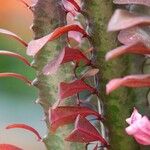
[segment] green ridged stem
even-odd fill
[[[83,149],[83,145],[75,143],[66,142],[64,139],[68,134],[71,131],[72,127],[64,127],[59,129],[56,133],[56,134],[51,133],[49,129],[48,111],[51,106],[57,101],[58,86],[60,82],[66,81],[71,81],[73,74],[72,66],[70,64],[64,65],[60,68],[56,74],[51,76],[47,76],[43,75],[42,71],[43,67],[59,53],[66,44],[67,38],[66,40],[66,35],[65,35],[60,38],[49,43],[41,49],[39,53],[35,56],[32,66],[36,69],[37,73],[36,79],[34,81],[34,85],[38,88],[39,92],[39,96],[36,102],[40,104],[42,106],[45,116],[45,120],[47,128],[47,134],[43,141],[44,142],[47,149],[48,150],[71,150]],[[33,13],[34,19],[32,28],[34,32],[35,36],[35,40],[46,35],[50,33],[55,29],[60,26],[62,26],[66,24],[66,15],[60,4],[62,0],[38,0],[37,4],[31,9],[33,9]]]
[[[114,7],[112,0],[85,0],[85,14],[87,14],[87,17],[89,21],[89,26],[90,26],[89,30],[91,34],[91,40],[92,44],[97,51],[97,65],[100,70],[100,89],[101,99],[102,99],[104,103],[105,115],[106,119],[105,126],[108,128],[109,132],[108,134],[110,142],[110,150],[139,150],[139,146],[134,142],[132,138],[128,136],[125,132],[125,128],[127,125],[125,121],[126,118],[129,117],[133,108],[135,100],[134,97],[134,92],[132,92],[132,89],[122,88],[113,92],[108,96],[105,93],[105,87],[109,80],[113,78],[125,76],[125,75],[130,74],[130,66],[132,62],[128,56],[117,59],[110,62],[106,62],[105,60],[105,56],[108,51],[113,49],[113,48],[117,47],[118,43],[117,41],[117,37],[115,33],[108,33],[107,30],[107,26],[108,22],[114,11]]]

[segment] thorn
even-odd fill
[[[39,81],[36,77],[32,82],[31,85],[32,85],[36,87],[38,87]]]
[[[31,6],[23,0],[18,0],[21,2],[30,10],[33,12],[34,9],[33,9],[35,5],[35,4]]]

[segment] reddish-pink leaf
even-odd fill
[[[30,62],[24,57],[19,54],[8,51],[0,50],[0,55],[4,55],[13,57],[17,58],[23,62],[27,65],[30,66]]]
[[[150,48],[148,48],[142,44],[140,43],[133,43],[135,44],[125,45],[121,46],[113,50],[112,50],[106,54],[106,60],[110,60],[120,56],[124,54],[132,53],[135,54],[141,54],[143,55],[150,54]]]
[[[0,73],[0,78],[3,77],[13,77],[21,80],[31,85],[31,81],[29,80],[24,76],[20,74],[15,73],[11,73],[7,72],[8,73]]]
[[[130,28],[120,31],[118,35],[118,39],[121,43],[126,45],[135,43],[140,42],[147,46],[148,47],[150,47],[150,35],[146,32],[140,28],[138,27],[134,27]]]
[[[117,9],[110,20],[108,26],[108,31],[117,31],[125,29],[131,27],[138,25],[150,25],[150,17],[148,16],[140,16],[129,12],[125,10],[119,9]]]
[[[87,90],[91,92],[92,93],[96,92],[96,89],[92,87],[86,83],[81,79],[73,81],[69,83],[67,83],[61,82],[59,86],[59,93],[58,95],[60,100],[62,100],[66,98],[74,95],[85,90]]]
[[[138,4],[148,6],[150,6],[150,0],[114,0],[112,1],[116,4]]]
[[[13,125],[9,125],[5,128],[7,129],[11,129],[18,128],[24,129],[30,131],[36,135],[38,140],[40,141],[42,139],[40,135],[37,130],[36,130],[30,126],[25,124],[11,124]]]
[[[66,124],[72,123],[74,122],[76,118],[79,114],[86,117],[86,116],[90,115],[94,115],[95,116],[99,119],[101,119],[101,115],[97,112],[89,108],[85,107],[65,106],[60,106],[62,107],[58,107],[54,109],[52,108],[50,108],[49,113],[50,118],[49,119],[50,123],[51,131],[55,132],[57,128]]]
[[[86,64],[90,63],[90,59],[89,61],[88,58],[78,49],[71,48],[67,47],[65,47],[62,51],[56,58],[51,61],[44,67],[43,72],[46,75],[50,75],[56,73],[56,72],[61,64],[67,63],[68,62],[73,61],[77,63],[80,63],[78,62],[82,61]]]
[[[58,88],[59,88],[58,93],[58,99],[54,105],[53,104],[53,108],[56,108],[61,102],[62,101],[66,98],[70,97],[85,90],[88,90],[89,92],[97,94],[97,90],[93,87],[84,82],[83,79],[77,79],[79,80],[75,80],[69,83],[61,82]]]
[[[10,31],[3,29],[0,28],[0,33],[7,35],[16,39],[17,40],[26,47],[27,47],[28,44],[21,38],[19,36],[15,34]]]
[[[65,140],[73,142],[76,142],[87,143],[95,141],[99,141],[107,147],[109,145],[105,139],[101,136],[97,130],[87,119],[80,115],[78,115],[78,116],[75,123],[75,128]]]
[[[150,87],[150,76],[149,74],[147,75],[130,75],[123,78],[119,78],[113,79],[106,85],[106,93],[108,94],[117,89],[120,87],[124,86],[127,87]]]
[[[20,148],[10,144],[0,144],[0,150],[24,150]]]
[[[48,42],[56,39],[62,35],[70,31],[75,31],[79,32],[83,34],[83,37],[88,36],[85,30],[80,27],[77,25],[65,25],[67,26],[59,27],[56,29],[51,33],[41,38],[36,40],[32,40],[28,45],[27,52],[28,55],[33,56],[38,53],[39,50]]]

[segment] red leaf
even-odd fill
[[[150,6],[150,0],[113,0],[114,3],[119,4],[138,4],[148,6]]]
[[[72,123],[74,122],[76,118],[79,114],[85,117],[89,115],[93,115],[100,119],[101,119],[101,115],[97,112],[93,110],[86,107],[82,107],[68,106],[60,106],[62,107],[58,107],[54,109],[51,108],[49,111],[49,113],[50,119],[49,117],[50,123],[51,131],[55,132],[57,128],[66,124]]]
[[[129,12],[125,10],[117,9],[110,20],[108,26],[108,31],[117,31],[125,29],[131,27],[138,25],[150,25],[150,17],[148,16],[140,16]]]
[[[48,42],[54,40],[58,38],[62,35],[70,31],[75,31],[79,32],[83,34],[83,38],[84,36],[88,36],[84,29],[83,29],[77,25],[65,25],[67,26],[59,27],[56,29],[51,33],[41,38],[36,40],[32,40],[28,45],[27,52],[27,54],[33,56],[38,53],[39,50]]]
[[[142,44],[140,43],[133,43],[135,44],[125,45],[121,46],[113,50],[112,50],[106,54],[106,60],[110,60],[120,56],[124,54],[132,53],[135,54],[141,54],[143,55],[150,54],[150,48],[148,48]]]
[[[80,115],[78,115],[78,116],[75,123],[75,128],[65,140],[72,142],[76,142],[87,143],[95,141],[99,141],[105,145],[106,146],[108,146],[108,144],[106,140],[102,137],[96,129],[87,119]]]
[[[7,72],[9,73],[0,73],[0,78],[3,77],[13,77],[21,80],[26,82],[27,83],[31,85],[31,81],[29,80],[24,76],[20,74],[15,73],[11,73]]]
[[[23,62],[27,65],[30,66],[30,62],[24,57],[16,53],[15,53],[8,51],[0,50],[0,55],[4,55],[13,57],[17,58]]]
[[[119,78],[113,79],[106,85],[106,93],[108,94],[117,89],[120,87],[124,86],[129,87],[150,87],[150,75],[130,75],[123,78]]]
[[[36,130],[30,126],[29,126],[25,124],[13,124],[8,126],[7,125],[6,129],[10,129],[19,128],[24,129],[30,131],[36,135],[39,141],[42,139],[37,130]]]
[[[81,79],[73,81],[72,82],[68,83],[61,82],[59,86],[59,92],[58,96],[59,94],[59,99],[62,100],[66,98],[74,95],[85,90],[87,90],[91,92],[92,93],[96,91],[96,89],[87,84]]]
[[[0,28],[0,33],[7,35],[16,39],[17,40],[26,47],[27,47],[28,44],[21,38],[19,36],[15,34],[10,31],[3,29]]]
[[[56,73],[56,72],[61,64],[67,63],[68,62],[73,61],[77,63],[80,63],[78,62],[82,61],[86,64],[90,63],[90,59],[89,61],[88,59],[79,49],[75,49],[67,47],[65,47],[62,51],[55,59],[51,61],[44,67],[43,72],[46,75],[50,75]]]
[[[148,47],[150,47],[150,35],[146,32],[140,28],[138,27],[134,27],[132,28],[127,29],[120,31],[120,33],[118,35],[118,39],[121,43],[126,45],[135,43],[140,42],[147,46]]]
[[[13,145],[7,144],[0,144],[0,150],[24,150]]]
[[[58,95],[58,101],[56,101],[56,102],[53,106],[53,108],[56,108],[60,103],[60,102],[66,98],[70,97],[76,94],[85,90],[87,90],[94,94],[94,93],[97,94],[97,92],[95,88],[90,86],[91,85],[86,84],[82,79],[78,79],[78,80],[73,81],[69,83],[67,83],[61,82],[59,86]]]

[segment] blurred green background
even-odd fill
[[[46,131],[44,122],[42,121],[43,115],[41,107],[35,103],[37,96],[37,91],[36,89],[25,84],[21,81],[13,78],[0,78],[0,143],[8,143],[16,145],[26,150],[45,150],[44,146],[41,142],[37,142],[35,136],[31,133],[24,130],[19,129],[5,130],[5,128],[8,124],[15,123],[25,123],[35,128],[39,131],[43,137]],[[0,0],[0,27],[11,31],[19,35],[28,42],[32,39],[32,32],[29,28],[32,23],[32,14],[30,10],[25,7],[19,0]],[[33,69],[26,66],[15,58],[11,58],[7,56],[0,56],[0,72],[13,72],[25,75],[31,80],[33,80],[35,76],[35,72]],[[32,59],[26,56],[26,49],[20,44],[15,40],[4,35],[0,34],[0,50],[7,50],[21,54],[30,60],[31,63]],[[30,3],[29,1],[26,2]]]

